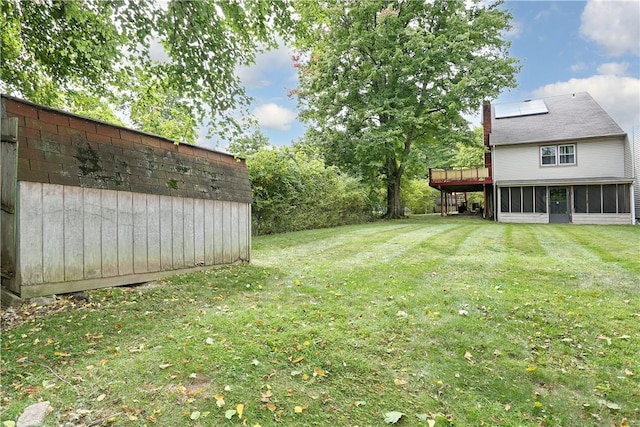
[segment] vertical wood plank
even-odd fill
[[[231,202],[231,218],[230,216],[231,223],[231,262],[236,262],[241,258],[239,248],[239,241],[240,237],[239,232],[239,203],[235,202]]]
[[[83,196],[84,216],[83,214],[84,254],[84,278],[86,279],[102,277],[101,230],[102,217],[101,200],[101,190],[89,188],[85,188]]]
[[[173,260],[173,269],[185,268],[184,243],[184,209],[183,198],[177,197],[172,197],[172,228]]]
[[[204,200],[204,236],[205,244],[204,248],[205,252],[205,265],[215,265],[214,233],[214,200]]]
[[[80,280],[84,278],[84,247],[83,204],[83,189],[79,187],[64,186],[64,248],[65,270],[65,281]]]
[[[147,246],[148,242],[147,231],[147,201],[146,194],[142,193],[132,193],[133,225],[133,263],[134,273],[144,273],[148,272],[148,266],[147,262],[148,258]]]
[[[204,199],[194,199],[193,211],[194,225],[194,241],[195,265],[205,265],[205,240],[204,205]]]
[[[43,279],[43,241],[42,218],[42,184],[38,183],[21,182],[19,188],[19,209],[18,214],[19,220],[17,238],[19,244],[18,267],[20,271],[22,286],[42,283]]]
[[[195,266],[195,245],[194,222],[194,200],[190,198],[186,198],[183,200],[184,206],[184,238],[183,242],[184,246],[184,260],[186,268]]]
[[[17,257],[18,257],[16,241],[17,225],[17,212],[16,207],[18,186],[17,179],[17,143],[6,141],[0,141],[0,200],[3,208],[0,212],[0,263],[3,269],[13,274],[21,274],[16,269]],[[20,284],[19,280],[9,280],[9,289],[15,293],[20,294]]]
[[[223,263],[227,264],[232,262],[232,238],[231,233],[232,223],[231,219],[232,215],[231,210],[231,202],[227,201],[223,201],[223,206]]]
[[[101,214],[102,218],[101,241],[102,273],[104,277],[110,277],[117,276],[119,271],[118,264],[118,192],[114,190],[101,190]]]
[[[43,201],[42,212],[43,218],[42,222],[43,226],[43,282],[60,282],[64,281],[64,191],[62,185],[43,184]]]
[[[120,276],[129,274],[133,274],[133,218],[132,193],[129,192],[119,191],[117,204],[118,208],[118,222],[117,226],[118,232],[118,273]]]
[[[224,256],[223,225],[223,206],[224,202],[216,200],[214,202],[214,248],[215,258],[214,262],[216,265],[224,263]]]
[[[173,269],[173,213],[172,198],[169,196],[160,196],[160,268],[164,271]]]
[[[147,252],[148,254],[148,270],[151,272],[155,272],[160,271],[160,256],[161,252],[160,231],[160,196],[148,194],[147,197],[147,222],[148,244]]]

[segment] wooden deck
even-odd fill
[[[483,190],[483,186],[492,184],[492,179],[489,167],[479,167],[477,168],[462,168],[440,169],[430,169],[429,174],[430,178],[429,185],[442,191],[451,192],[459,192],[463,191],[470,192]]]

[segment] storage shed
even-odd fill
[[[251,189],[245,162],[228,154],[189,145],[177,145],[171,140],[78,116],[3,95],[1,99],[2,135],[1,158],[1,256],[3,300],[14,297],[26,298],[144,282],[218,265],[249,261],[251,242]]]

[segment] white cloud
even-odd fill
[[[518,21],[512,21],[511,23],[511,27],[508,31],[504,32],[504,37],[510,39],[515,39],[519,38],[522,33],[523,29],[523,25],[522,22]]]
[[[618,124],[623,130],[627,131],[640,122],[640,79],[610,75],[597,75],[588,78],[580,79],[573,79],[563,82],[558,82],[544,86],[533,91],[533,97],[538,98],[587,91]]]
[[[583,70],[586,68],[586,64],[583,62],[579,62],[572,65],[571,65],[570,69],[574,72],[578,72]]]
[[[292,122],[296,121],[297,113],[294,111],[273,103],[267,103],[269,104],[264,104],[257,107],[253,110],[253,115],[257,120],[259,126],[264,128],[285,131],[290,129]]]
[[[253,89],[267,87],[273,84],[265,74],[275,72],[282,74],[287,73],[295,78],[295,71],[291,57],[293,53],[290,48],[281,45],[279,48],[267,51],[257,55],[255,63],[249,66],[240,66],[236,68],[236,74],[240,79],[242,83],[246,88]]]
[[[640,54],[640,44],[638,38],[640,30],[640,1],[615,1],[589,0],[582,14],[580,31],[582,35],[603,47],[609,56],[617,56],[627,53]]]
[[[617,63],[613,62],[611,63],[604,63],[599,66],[597,70],[599,74],[610,75],[624,75],[628,69],[629,63]]]

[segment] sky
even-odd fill
[[[510,55],[518,59],[522,68],[517,76],[517,87],[503,91],[493,103],[513,102],[584,91],[588,92],[626,132],[630,133],[635,125],[640,125],[640,0],[540,1],[520,1],[510,0],[501,5],[513,15],[511,30],[504,37],[511,42]],[[305,126],[297,118],[297,100],[287,96],[287,91],[297,86],[296,72],[291,57],[295,53],[284,47],[258,55],[255,65],[238,68],[237,73],[253,101],[249,110],[257,120],[261,131],[267,136],[272,145],[288,145],[304,136]],[[467,117],[472,126],[481,126],[480,105],[476,114]],[[200,145],[216,145],[201,138]]]

